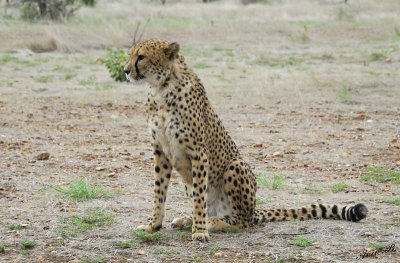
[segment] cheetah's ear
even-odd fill
[[[178,54],[180,47],[178,43],[174,42],[170,44],[165,48],[164,47],[164,52],[166,56],[169,60],[173,60]]]

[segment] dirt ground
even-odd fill
[[[400,206],[387,202],[400,194],[399,184],[361,180],[370,167],[374,165],[400,170],[400,3],[396,1],[350,0],[347,5],[339,1],[271,1],[265,3],[245,6],[227,1],[205,4],[194,2],[167,3],[164,7],[155,2],[143,3],[132,1],[102,1],[94,8],[81,8],[73,19],[64,23],[39,22],[32,24],[19,20],[12,9],[4,11],[0,21],[0,242],[6,245],[5,252],[0,254],[0,262],[126,262],[355,262],[358,255],[372,243],[395,244],[400,250]],[[177,174],[173,175],[168,195],[166,216],[161,238],[153,243],[138,242],[135,247],[123,249],[115,245],[120,241],[132,239],[132,229],[146,221],[151,209],[152,187],[152,157],[144,112],[147,87],[114,82],[97,59],[105,55],[108,47],[128,47],[137,21],[147,22],[144,38],[157,37],[178,41],[187,60],[202,80],[212,103],[242,152],[243,157],[253,166],[256,173],[284,177],[283,186],[273,189],[258,185],[258,207],[297,207],[316,202],[348,204],[363,202],[370,210],[367,219],[359,223],[325,220],[278,222],[242,230],[237,233],[215,233],[209,243],[191,242],[189,233],[171,229],[169,223],[174,218],[190,212],[190,205]],[[63,222],[77,215],[83,215],[98,207],[113,216],[113,223],[91,229],[73,236],[62,235]],[[68,199],[54,187],[66,187],[82,177],[108,190],[110,196],[84,201]],[[400,251],[363,259],[358,262],[400,262]],[[300,234],[313,242],[310,246],[302,247],[290,244]],[[20,239],[36,240],[36,246],[27,252],[21,250]],[[56,43],[55,51],[36,53],[29,50],[39,46],[45,51],[49,41]],[[332,185],[340,182],[347,183],[345,189],[336,193],[331,190]],[[40,153],[50,153],[49,160],[36,160]],[[11,224],[21,225],[23,229],[12,229]]]

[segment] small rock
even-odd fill
[[[367,237],[372,236],[372,233],[370,232],[364,232],[363,234],[362,232],[360,236]]]
[[[140,250],[136,253],[139,255],[145,255],[145,251],[144,250]]]
[[[275,152],[271,155],[275,157],[280,157],[284,155],[280,152],[278,151],[276,152]]]
[[[219,257],[223,256],[222,255],[222,253],[220,252],[218,252],[214,254],[214,256]]]
[[[97,168],[94,170],[98,171],[102,171],[106,169],[103,167],[96,167]]]
[[[48,160],[50,156],[50,154],[46,152],[45,152],[43,153],[42,153],[36,156],[35,159],[38,160]]]
[[[96,156],[92,154],[86,154],[82,156],[82,159],[86,161],[91,161],[97,159],[97,156]]]

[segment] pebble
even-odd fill
[[[38,160],[48,160],[50,156],[50,154],[46,152],[45,152],[43,153],[42,153],[36,156],[35,159]]]

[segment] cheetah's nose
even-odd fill
[[[124,72],[127,80],[130,81],[130,70],[125,69]]]

